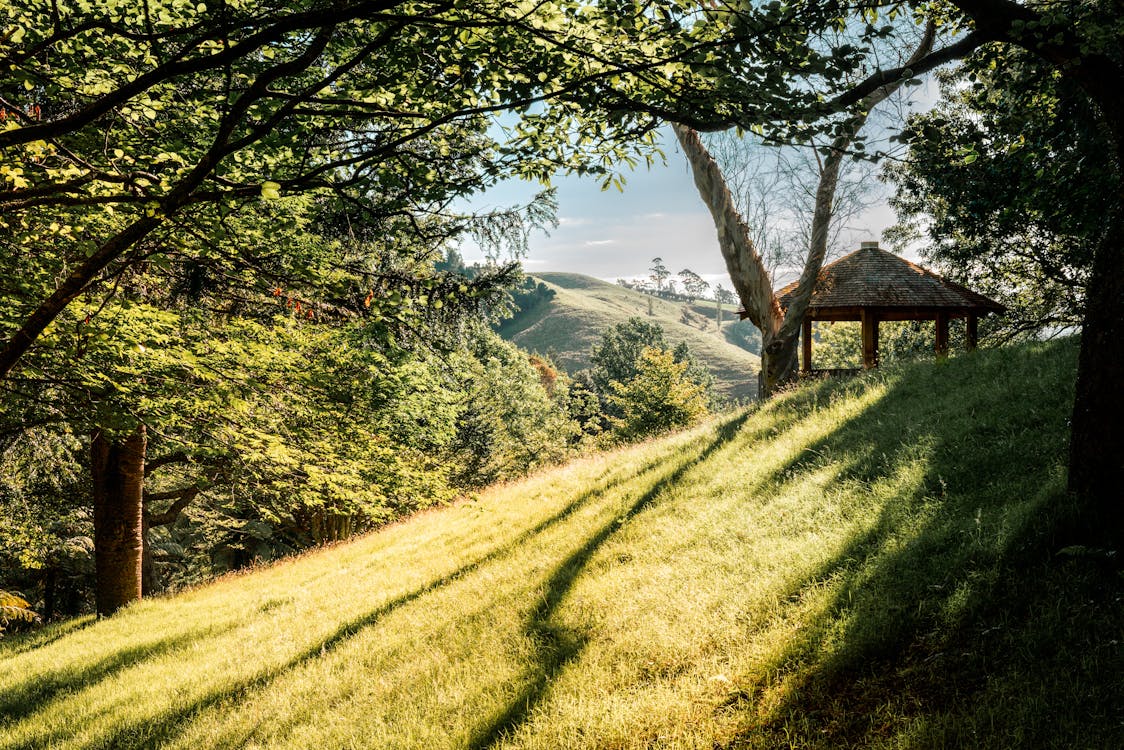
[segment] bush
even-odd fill
[[[707,414],[707,395],[705,387],[693,381],[688,375],[689,363],[676,361],[673,354],[666,350],[646,346],[637,362],[637,375],[627,382],[614,381],[610,384],[612,389],[609,400],[622,416],[610,418],[614,436],[623,441],[638,440],[694,424]]]

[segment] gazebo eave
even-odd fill
[[[822,307],[810,306],[805,315],[806,320],[830,322],[859,321],[863,319],[864,315],[877,317],[880,321],[935,320],[941,317],[952,319],[979,317],[999,311],[984,307],[918,306],[872,306]]]

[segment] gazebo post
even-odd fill
[[[802,350],[803,355],[802,370],[803,374],[810,374],[812,369],[812,322],[810,317],[806,315],[803,321],[802,334]]]
[[[871,369],[878,366],[878,318],[876,313],[864,307],[860,312],[860,316],[862,328],[862,339],[863,369]]]
[[[978,344],[978,318],[976,314],[969,313],[966,322],[966,336],[967,342],[966,346],[968,351],[972,351],[976,349]]]
[[[949,328],[949,319],[947,313],[937,313],[936,320],[935,352],[938,357],[947,356],[948,350]]]

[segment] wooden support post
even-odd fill
[[[810,318],[806,316],[803,321],[802,336],[803,362],[802,372],[806,374],[810,374],[812,369],[812,322]]]
[[[936,326],[935,347],[936,355],[939,357],[947,356],[948,351],[949,321],[947,314],[942,313],[938,313],[936,317]]]
[[[974,314],[969,314],[966,323],[966,328],[967,350],[972,351],[976,349],[978,344],[978,317]]]
[[[871,369],[878,366],[878,319],[877,314],[863,307],[860,314],[862,330],[863,369]]]

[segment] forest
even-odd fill
[[[584,372],[567,375],[549,356],[526,353],[494,333],[512,311],[548,303],[550,290],[523,277],[519,264],[537,232],[558,222],[552,178],[578,174],[624,190],[628,171],[663,160],[672,133],[714,223],[730,286],[713,288],[685,268],[679,297],[660,258],[653,259],[654,293],[738,307],[760,332],[760,395],[766,400],[793,388],[800,325],[843,201],[835,199],[847,164],[868,164],[890,187],[899,220],[890,240],[914,248],[943,273],[1001,301],[1010,312],[984,326],[984,344],[996,347],[1078,333],[1064,448],[1064,496],[1076,509],[1063,535],[1067,544],[1113,561],[1124,531],[1124,350],[1124,20],[1112,1],[982,0],[819,2],[320,0],[8,0],[0,13],[0,243],[0,639],[83,615],[108,617],[145,599],[369,532],[552,466],[692,426],[726,408],[688,346],[668,344],[660,327],[637,317],[604,331]],[[793,302],[782,309],[759,216],[738,205],[737,165],[721,147],[731,137],[767,149],[800,148],[815,165],[804,234],[783,241],[800,275]],[[915,87],[924,75],[939,82],[939,100],[888,125],[894,151],[884,151],[864,126],[877,105]],[[465,200],[509,179],[537,186],[526,204],[472,212]],[[917,327],[896,329],[887,349],[909,356],[927,335]],[[456,252],[465,240],[484,250],[488,262],[466,266]]]

